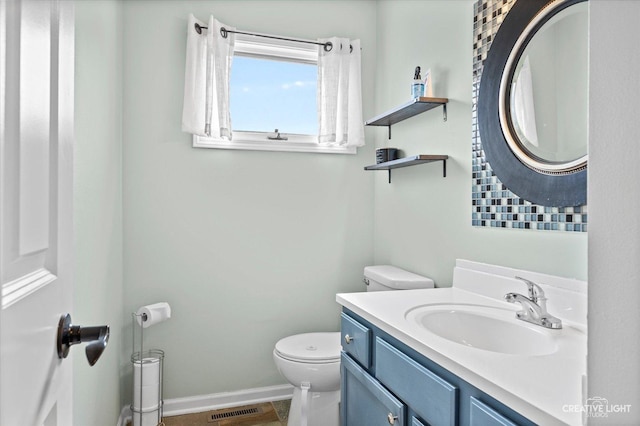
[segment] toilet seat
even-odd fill
[[[276,343],[274,352],[279,356],[290,361],[296,362],[321,364],[339,362],[341,349],[339,332],[318,332],[314,333],[306,333],[285,337]]]

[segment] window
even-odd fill
[[[233,124],[234,132],[264,132],[269,128],[271,132],[275,127],[285,134],[317,135],[318,127],[316,97],[317,75],[317,66],[312,64],[257,58],[237,55],[234,59],[230,84],[230,108]]]
[[[356,153],[356,147],[324,146],[317,144],[318,128],[317,103],[317,45],[236,34],[235,46],[230,81],[230,110],[233,133],[233,141],[223,141],[194,135],[194,146],[211,148],[309,152]],[[275,130],[277,128],[281,139],[269,139],[277,136]]]

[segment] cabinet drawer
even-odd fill
[[[366,368],[370,368],[371,358],[371,344],[372,334],[371,330],[347,315],[343,313],[341,315],[341,341],[343,350],[349,354]]]
[[[457,408],[457,388],[378,337],[375,343],[375,369],[377,379],[408,405],[423,419],[431,425],[455,425]]]
[[[517,426],[517,424],[508,419],[493,409],[477,399],[471,396],[470,415],[470,424],[476,426]]]
[[[396,426],[406,426],[406,406],[396,398],[352,359],[343,352],[341,356],[341,388],[342,396],[340,405],[342,426],[388,426],[392,424]]]

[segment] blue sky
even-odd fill
[[[316,98],[317,70],[316,65],[234,56],[231,73],[230,90],[230,108],[233,131],[252,131],[273,132],[276,127],[283,133],[311,134],[316,135],[318,131]]]

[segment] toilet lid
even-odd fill
[[[334,362],[339,360],[341,348],[339,332],[317,332],[294,335],[284,338],[277,342],[275,346],[275,350],[278,355],[286,359],[294,361],[318,363],[327,362]]]

